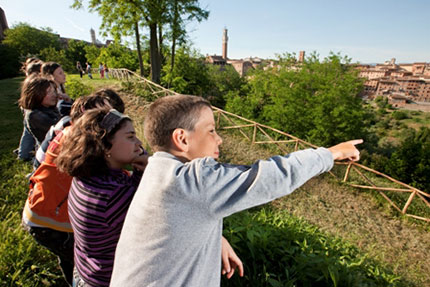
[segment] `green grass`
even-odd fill
[[[66,78],[68,80],[66,81],[79,80],[84,84],[93,87],[94,90],[105,87],[114,85],[118,85],[119,81],[115,79],[111,78],[107,79],[106,78],[102,79],[99,74],[93,74],[93,79],[89,79],[87,75],[85,74],[81,80],[79,74],[68,74]]]

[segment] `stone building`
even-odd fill
[[[364,85],[364,90],[361,96],[368,98],[372,98],[379,95],[384,96],[390,96],[396,93],[400,93],[409,100],[419,102],[430,102],[430,89],[429,85],[430,79],[430,63],[395,64],[395,60],[394,59],[384,64],[379,64],[374,66],[364,65],[358,66],[360,76],[367,79]]]
[[[227,64],[226,58],[225,60],[222,56],[216,55],[207,55],[205,61],[206,59],[206,62],[214,65],[218,65],[223,66]]]

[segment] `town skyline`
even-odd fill
[[[362,64],[372,64],[383,63],[395,58],[398,63],[430,62],[430,38],[426,36],[428,33],[425,12],[430,10],[430,3],[418,0],[412,0],[408,2],[380,0],[375,3],[369,0],[364,0],[359,3],[348,1],[334,1],[321,3],[315,0],[280,2],[269,1],[262,7],[260,2],[239,0],[231,2],[223,0],[215,1],[204,0],[200,2],[201,7],[211,12],[207,21],[188,23],[187,28],[191,44],[201,55],[221,55],[223,30],[227,27],[229,35],[228,57],[232,59],[242,59],[252,57],[258,57],[264,59],[275,59],[277,54],[292,53],[298,55],[299,51],[306,51],[306,55],[316,52],[322,58],[328,56],[330,52],[338,53]],[[103,42],[111,37],[101,37],[100,30],[101,18],[95,13],[89,13],[86,9],[77,11],[70,8],[72,0],[61,0],[53,2],[45,0],[37,1],[22,0],[18,1],[0,1],[0,7],[4,10],[9,27],[21,22],[27,23],[37,28],[48,27],[63,37],[90,41],[90,28],[96,31],[97,38]]]

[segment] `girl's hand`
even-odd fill
[[[63,93],[58,93],[58,98],[59,100],[63,100],[67,102],[71,102],[71,99],[67,94]]]
[[[139,170],[143,172],[145,169],[148,162],[148,157],[150,156],[146,154],[142,154],[138,156],[131,164],[133,167],[134,168]]]

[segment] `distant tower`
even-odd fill
[[[227,30],[228,29],[224,28],[222,42],[222,58],[226,60],[227,60],[227,43],[228,41]]]
[[[8,26],[5,14],[2,8],[0,6],[0,41],[4,39],[4,31],[8,29]]]
[[[96,42],[96,38],[94,29],[91,28],[90,31],[92,44],[94,44],[95,46]]]
[[[305,51],[300,51],[299,54],[299,60],[298,58],[299,62],[304,62],[305,55]]]
[[[396,59],[397,58],[392,58],[390,62],[391,65],[395,65]]]

